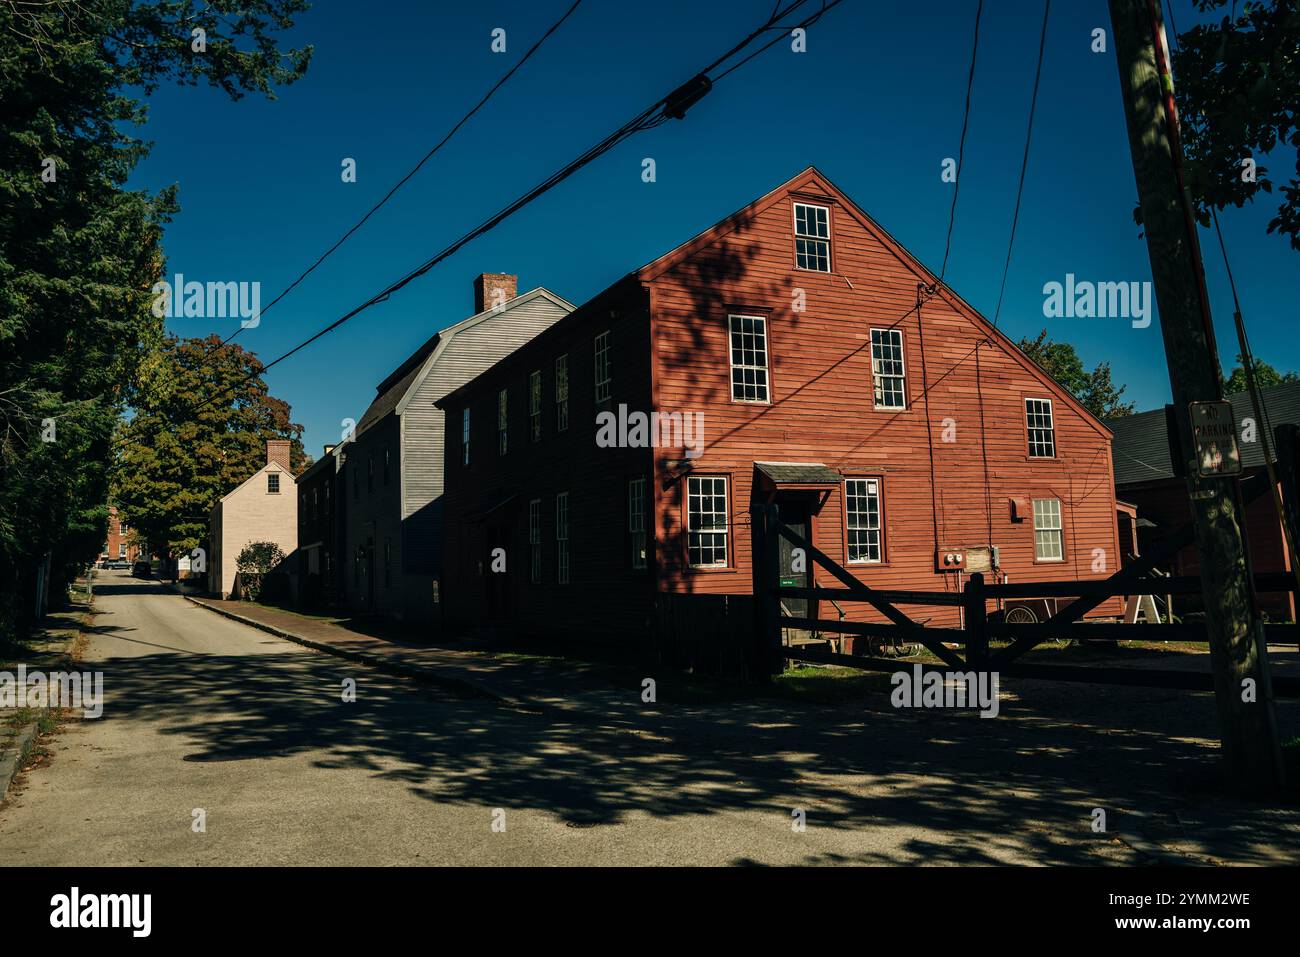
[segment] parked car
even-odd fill
[[[150,578],[152,575],[152,566],[150,561],[137,561],[131,567],[133,576],[141,578]]]

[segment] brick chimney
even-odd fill
[[[267,464],[277,463],[287,470],[291,472],[290,457],[291,441],[283,439],[267,440],[266,446]]]
[[[518,276],[510,274],[499,274],[483,273],[474,279],[474,310],[476,314],[505,303],[517,295]]]

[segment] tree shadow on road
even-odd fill
[[[358,769],[407,784],[413,793],[433,802],[547,811],[576,826],[619,823],[635,812],[663,819],[750,810],[772,815],[774,827],[788,827],[794,807],[806,811],[810,829],[912,828],[928,832],[873,855],[844,855],[848,861],[883,864],[989,864],[1024,858],[1071,864],[1099,863],[1098,846],[1111,842],[1131,811],[1163,816],[1180,807],[1218,808],[1228,826],[1208,829],[1204,846],[1185,834],[1196,855],[1245,863],[1297,861],[1299,809],[1256,806],[1214,794],[1214,701],[1206,693],[1018,682],[995,720],[971,712],[895,711],[883,694],[837,708],[761,700],[681,704],[665,701],[608,715],[533,714],[490,701],[434,691],[323,655],[299,653],[236,656],[157,654],[101,661],[108,700],[102,721],[147,721],[193,744],[185,759],[198,762],[260,760],[318,751],[317,767]],[[1093,808],[1108,812],[1108,834],[1092,833]],[[1280,717],[1293,730],[1300,721],[1295,706],[1283,702]],[[343,678],[357,681],[356,703],[342,701]],[[757,863],[737,847],[736,863]]]

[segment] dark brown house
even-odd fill
[[[335,446],[326,445],[322,456],[297,478],[298,508],[298,546],[293,557],[297,566],[292,570],[297,579],[298,599],[305,607],[320,608],[337,603],[341,596],[338,558],[342,550],[341,538],[346,500],[340,495],[339,460],[334,454]]]
[[[1117,496],[1136,508],[1135,537],[1140,552],[1150,550],[1191,520],[1186,480],[1174,474],[1165,410],[1158,409],[1108,421],[1114,432],[1114,469]],[[1248,392],[1229,396],[1238,430],[1244,480],[1267,482],[1262,438],[1267,428],[1287,423],[1300,425],[1300,383],[1288,383],[1260,390],[1267,423],[1257,422]],[[1254,573],[1290,572],[1292,567],[1285,540],[1285,535],[1271,495],[1261,494],[1248,503],[1246,510],[1246,537]],[[1293,593],[1267,593],[1258,595],[1261,609],[1274,621],[1293,621],[1297,615]],[[1189,546],[1159,568],[1170,575],[1199,575],[1199,559],[1196,549]],[[1199,596],[1180,596],[1173,599],[1175,615],[1198,611],[1202,608]],[[1132,541],[1125,529],[1124,541]]]
[[[881,587],[957,591],[971,569],[1018,581],[1101,578],[1116,571],[1118,545],[1109,430],[959,297],[934,283],[936,278],[817,170],[810,168],[710,229],[624,278],[438,403],[446,415],[444,586],[448,623],[589,636],[626,644],[649,638],[684,604],[751,594],[749,511],[755,502],[776,502],[782,518],[866,583]],[[928,607],[917,614],[943,624],[956,609]]]

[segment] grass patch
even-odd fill
[[[32,722],[36,722],[38,726],[38,731],[42,734],[55,730],[57,723],[57,718],[50,710],[42,708],[23,707],[12,709],[6,709],[0,716],[6,726],[15,734],[23,727]]]
[[[864,696],[888,691],[891,686],[889,672],[867,671],[838,666],[805,666],[789,669],[773,679],[771,690],[776,696],[803,702],[831,704],[860,698]],[[907,670],[917,658],[899,662],[899,670]]]

